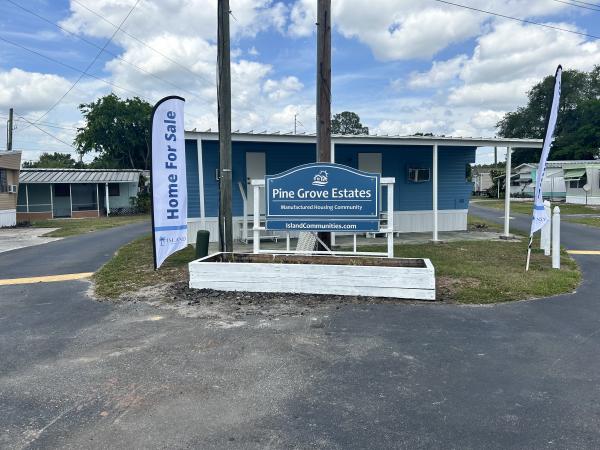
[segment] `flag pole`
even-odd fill
[[[533,234],[531,234],[528,246],[527,256],[526,263],[526,272],[528,272],[529,271],[531,254],[533,239]]]

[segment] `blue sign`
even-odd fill
[[[266,229],[271,230],[341,232],[365,232],[380,231],[379,215],[380,175],[361,171],[342,165],[330,163],[315,163],[299,166],[277,175],[266,175],[265,180],[266,204]]]

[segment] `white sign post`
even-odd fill
[[[161,100],[155,105],[152,115],[152,169],[151,180],[152,202],[152,226],[155,270],[159,268],[166,258],[173,253],[187,246],[187,193],[184,124],[184,98],[171,96]]]

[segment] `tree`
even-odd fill
[[[23,168],[83,168],[84,164],[76,161],[70,154],[56,152],[52,153],[43,152],[37,161],[27,161],[23,162]]]
[[[89,104],[81,104],[79,108],[86,121],[86,125],[78,130],[74,141],[80,154],[84,155],[95,151],[98,155],[89,167],[107,168],[150,169],[150,119],[152,108],[150,104],[136,97],[129,99],[122,100],[114,94],[109,94]]]
[[[563,71],[561,99],[554,141],[550,158],[555,160],[592,159],[600,157],[600,120],[598,116],[600,109],[600,64],[588,73],[575,70]],[[529,91],[527,105],[505,115],[498,125],[499,135],[503,137],[543,139],[546,125],[546,118],[552,101],[554,85],[554,76],[548,76]],[[514,165],[537,161],[540,156],[540,150],[530,149],[515,149],[512,159]]]
[[[332,134],[351,135],[369,134],[369,129],[361,124],[360,118],[356,113],[348,111],[343,112],[334,115],[331,124],[331,130]]]

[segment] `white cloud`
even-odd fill
[[[409,76],[408,86],[414,89],[427,88],[434,88],[442,86],[457,77],[460,72],[460,70],[468,58],[466,55],[460,55],[446,61],[434,61],[430,70],[424,73],[414,72]]]
[[[279,80],[268,79],[263,86],[263,91],[267,94],[269,99],[274,100],[279,100],[284,99],[299,91],[304,87],[297,77],[293,76],[289,76]]]
[[[21,114],[27,114],[33,111],[40,111],[50,107],[56,100],[61,95],[70,87],[71,83],[64,78],[56,75],[31,72],[27,72],[17,68],[4,72],[0,72],[0,110],[4,111],[13,106]]]
[[[381,60],[418,59],[427,59],[453,44],[462,42],[479,34],[483,25],[493,19],[488,15],[454,6],[431,2],[419,2],[411,0],[377,0],[375,7],[373,2],[361,0],[336,0],[332,5],[332,23],[335,29],[348,38],[355,38],[369,47],[374,55]],[[541,0],[473,0],[468,5],[478,8],[506,14],[513,14],[519,10],[519,16],[523,18],[557,13],[568,6],[563,4]],[[316,2],[311,0],[297,0],[291,8],[288,31],[291,36],[308,36],[314,33],[316,17]]]

